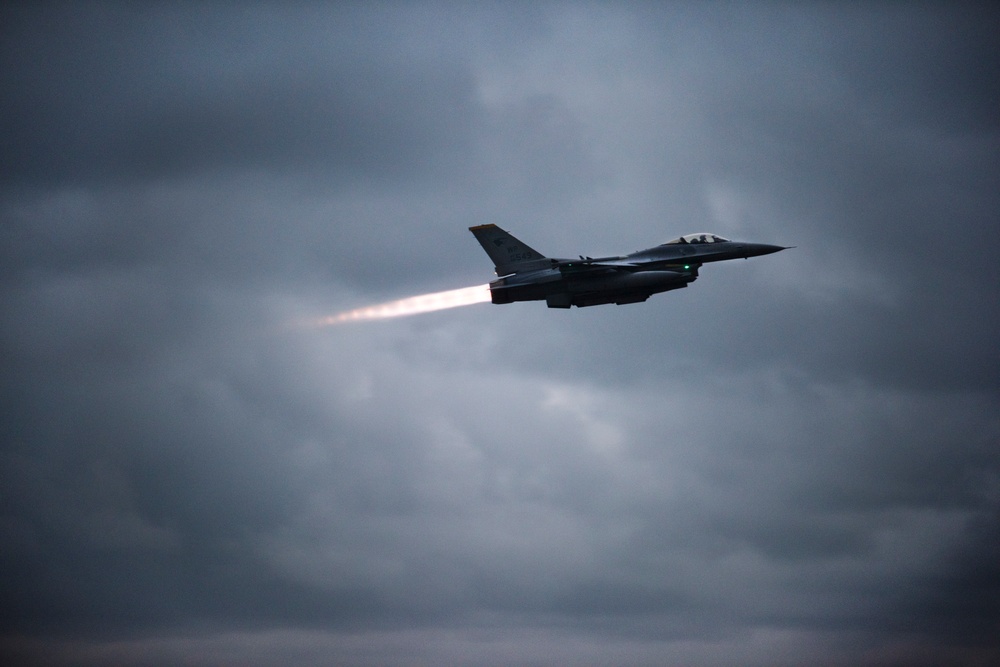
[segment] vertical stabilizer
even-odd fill
[[[469,228],[486,252],[494,262],[497,275],[501,276],[528,270],[534,270],[548,265],[547,258],[543,255],[492,223]]]

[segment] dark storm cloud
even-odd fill
[[[436,157],[462,141],[471,103],[471,79],[460,64],[413,52],[363,48],[349,35],[359,19],[351,8],[323,17],[332,28],[329,38],[309,26],[310,16],[259,7],[235,14],[208,7],[191,14],[178,8],[110,9],[99,4],[69,8],[11,11],[4,47],[4,87],[16,91],[4,103],[3,179],[8,182],[73,183],[97,179],[138,180],[228,169],[276,169],[312,166],[346,179],[399,177],[425,171]],[[261,59],[261,53],[274,47],[274,58]],[[297,36],[302,40],[294,51],[287,44]]]
[[[8,661],[54,664],[813,664],[975,664],[996,659],[998,479],[997,229],[999,194],[995,10],[988,6],[541,6],[528,12],[457,5],[125,7],[95,4],[10,7],[3,9],[0,294],[2,479],[0,654]],[[494,221],[548,254],[626,253],[693,230],[799,247],[770,257],[706,267],[695,285],[639,305],[554,312],[538,304],[480,305],[394,321],[308,330],[293,323],[372,302],[487,281],[491,266],[464,228]]]

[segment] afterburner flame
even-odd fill
[[[488,284],[420,295],[348,311],[322,318],[313,323],[317,326],[327,326],[349,322],[382,319],[414,315],[491,301],[491,297]]]

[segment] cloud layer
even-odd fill
[[[984,664],[996,660],[1000,581],[1000,376],[997,245],[1000,204],[1000,54],[990,5],[936,7],[543,5],[533,7],[443,5],[131,7],[109,5],[8,7],[2,10],[0,196],[2,476],[0,655],[7,661],[44,664],[362,664],[564,665]],[[476,305],[401,319],[318,328],[295,324],[367,305],[486,282],[492,265],[465,228],[493,221],[553,256],[625,253],[695,230],[797,248],[764,258],[707,267],[692,287],[631,306],[550,311],[541,304]]]

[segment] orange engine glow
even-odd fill
[[[420,295],[343,312],[318,319],[312,323],[316,326],[328,326],[342,323],[402,317],[491,301],[491,296],[488,283],[476,286]]]

